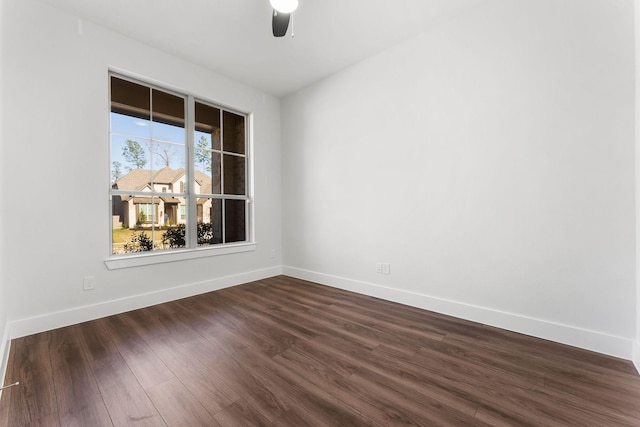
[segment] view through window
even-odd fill
[[[246,116],[195,98],[131,80],[121,76],[110,75],[111,214],[112,250],[113,255],[193,248],[201,246],[220,245],[247,241],[249,235],[248,224],[249,201],[247,187],[247,120]],[[190,117],[186,111],[194,111]]]

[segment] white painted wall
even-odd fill
[[[4,275],[5,269],[5,244],[4,240],[5,230],[4,213],[7,205],[3,202],[0,202],[0,386],[4,385],[3,384],[9,347],[8,342],[9,336],[8,332],[6,310],[8,305],[5,295],[5,288],[6,284]],[[4,188],[4,145],[5,143],[3,131],[3,102],[4,98],[3,93],[3,48],[4,44],[3,29],[0,27],[0,168],[0,188]],[[4,6],[0,1],[0,21],[2,23]]]
[[[633,0],[494,0],[422,35],[345,70],[283,100],[283,232],[285,273],[307,278],[631,359],[635,331],[634,48]],[[375,262],[390,262],[390,276],[375,273]]]
[[[32,0],[6,0],[4,4],[3,30],[6,43],[4,54],[5,104],[3,171],[6,181],[1,197],[4,208],[3,234],[8,250],[4,253],[7,309],[14,336],[101,316],[123,310],[276,274],[281,271],[281,208],[280,103],[278,99],[89,23]],[[255,215],[256,251],[159,265],[108,271],[103,262],[109,253],[109,239],[108,86],[108,67],[115,67],[191,92],[218,103],[254,113],[255,195]],[[82,292],[83,276],[96,276],[96,291]],[[72,209],[77,203],[82,209]]]
[[[635,32],[635,72],[636,76],[635,95],[635,151],[636,173],[636,228],[635,232],[636,238],[636,252],[635,256],[636,262],[636,323],[633,359],[636,368],[640,373],[640,276],[638,272],[640,268],[640,227],[637,226],[640,224],[640,171],[637,170],[640,163],[640,85],[638,81],[638,72],[640,69],[640,0],[634,0]]]

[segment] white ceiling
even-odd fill
[[[294,37],[274,38],[271,34],[271,8],[268,0],[39,0],[69,12],[83,19],[93,22],[276,96],[284,96],[408,38],[416,35],[485,0],[300,0],[300,6],[293,16]]]

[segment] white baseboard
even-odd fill
[[[8,366],[8,359],[10,348],[9,326],[8,324],[2,332],[2,336],[0,344],[0,387],[5,386],[5,378]],[[0,399],[2,395],[3,390],[0,390]],[[12,381],[12,379],[7,379],[8,381]]]
[[[629,360],[634,358],[632,339],[607,334],[520,315],[435,297],[350,279],[287,266],[283,266],[283,274],[293,277],[363,294],[476,322],[585,349]],[[634,361],[640,370],[640,349],[637,350]]]
[[[61,311],[53,312],[33,317],[12,321],[8,327],[11,339],[46,331],[120,313],[167,302],[266,278],[282,274],[281,266],[266,269],[253,271],[180,286],[153,292],[100,303]]]
[[[633,360],[632,360],[638,373],[640,373],[640,341],[634,339],[633,344]]]

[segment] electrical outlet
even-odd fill
[[[382,263],[382,274],[389,275],[390,273],[390,264],[388,263]]]
[[[83,290],[85,291],[90,290],[94,290],[95,288],[95,277],[91,276],[85,276],[83,280]]]

